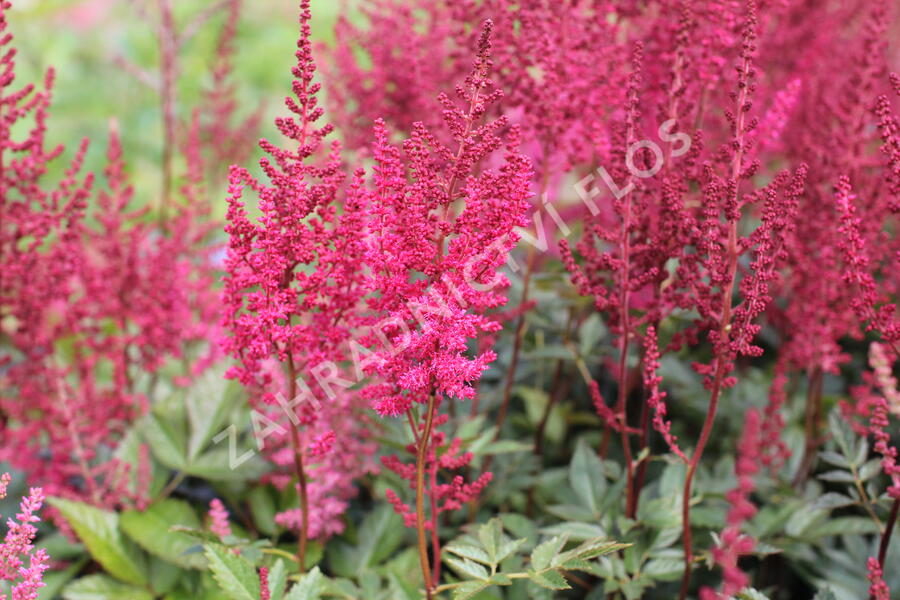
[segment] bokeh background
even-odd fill
[[[66,155],[51,166],[59,174],[76,148],[74,141],[87,136],[91,140],[85,171],[101,172],[105,164],[106,142],[112,118],[118,123],[130,175],[136,191],[136,201],[154,203],[160,188],[159,169],[163,137],[159,95],[141,78],[156,82],[159,73],[158,14],[157,0],[14,0],[9,16],[10,28],[20,49],[17,79],[19,84],[41,81],[48,67],[57,70],[49,122],[48,143],[67,143]],[[245,116],[260,108],[264,111],[259,130],[262,136],[274,136],[273,116],[284,113],[282,99],[290,90],[292,51],[298,36],[297,2],[286,0],[244,0],[235,45],[233,81],[238,101],[238,116]],[[172,2],[177,26],[184,28],[203,20],[180,52],[180,75],[177,92],[179,117],[187,119],[194,108],[202,109],[204,91],[211,83],[211,66],[226,11],[218,10],[207,20],[202,16],[222,3],[216,0],[176,0]],[[333,44],[333,29],[339,13],[353,17],[355,3],[342,0],[313,0],[313,37],[318,44]],[[225,215],[224,195],[214,193],[212,198],[223,197],[223,202],[212,202],[215,215]]]

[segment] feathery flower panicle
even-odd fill
[[[37,531],[34,524],[40,521],[37,513],[41,509],[44,499],[44,494],[42,488],[31,488],[28,495],[21,500],[20,510],[14,519],[7,519],[7,533],[0,547],[0,579],[11,582],[11,600],[35,600],[40,588],[46,586],[43,582],[43,573],[49,566],[49,557],[45,549],[35,550],[33,545]],[[6,497],[6,489],[11,479],[8,473],[4,473],[0,482],[0,498]],[[6,600],[7,596],[0,593],[0,600]]]
[[[275,424],[275,434],[265,439],[267,456],[278,465],[293,468],[292,476],[279,471],[270,478],[277,486],[286,486],[293,476],[301,495],[301,508],[280,514],[277,521],[307,537],[324,537],[343,530],[342,512],[355,492],[353,479],[372,467],[368,423],[359,413],[364,408],[357,394],[325,384],[310,388],[305,379],[346,381],[339,364],[347,358],[345,344],[361,321],[359,309],[366,291],[363,264],[370,192],[364,188],[364,172],[358,169],[347,183],[337,142],[326,149],[324,139],[332,130],[331,124],[318,124],[324,112],[317,100],[320,84],[314,81],[315,67],[310,40],[310,2],[301,2],[300,26],[291,96],[284,101],[291,116],[277,118],[274,124],[291,145],[283,148],[265,139],[258,143],[266,155],[259,161],[268,182],[256,180],[244,167],[231,167],[226,232],[229,236],[222,300],[226,307],[223,324],[229,334],[221,340],[225,352],[239,361],[228,373],[251,391],[253,406]],[[256,197],[261,216],[254,224],[245,210],[243,197],[249,189]],[[309,469],[311,459],[317,468]]]
[[[867,576],[870,582],[869,595],[872,600],[890,600],[890,590],[885,582],[883,578],[883,570],[875,557],[870,557],[867,561]]]
[[[643,382],[649,393],[647,403],[654,412],[652,423],[654,428],[663,438],[673,453],[686,462],[687,458],[678,445],[676,436],[671,433],[671,423],[666,420],[667,410],[665,402],[666,392],[659,389],[662,378],[657,375],[660,357],[657,337],[655,329],[651,326],[647,330],[644,340],[644,349],[645,347]]]
[[[510,126],[506,117],[486,121],[486,115],[503,94],[492,82],[491,34],[494,26],[489,19],[482,26],[471,71],[456,89],[456,102],[444,93],[438,96],[444,122],[443,137],[418,121],[400,149],[391,143],[385,122],[376,120],[374,149],[374,200],[371,205],[365,261],[372,271],[367,284],[374,293],[366,299],[371,333],[360,341],[369,348],[361,368],[373,381],[361,391],[381,416],[407,416],[414,442],[408,449],[416,456],[413,464],[405,464],[396,456],[385,457],[383,464],[410,481],[416,497],[415,513],[392,490],[388,499],[409,525],[417,527],[420,565],[429,599],[440,580],[440,543],[437,526],[439,512],[461,508],[463,502],[474,499],[492,478],[487,472],[468,485],[460,475],[447,482],[437,481],[441,467],[452,471],[468,464],[472,455],[458,454],[460,441],[451,441],[443,454],[438,454],[446,439],[438,429],[447,419],[437,411],[448,401],[475,400],[477,383],[496,355],[490,348],[470,357],[469,344],[481,349],[480,339],[495,334],[502,326],[489,312],[505,304],[504,288],[510,283],[499,270],[520,238],[514,228],[524,226],[532,175],[531,162],[518,152],[519,128]],[[432,556],[429,564],[427,533],[430,529]]]
[[[271,591],[269,587],[269,569],[266,567],[261,567],[259,572],[260,588],[259,596],[260,600],[271,600]]]
[[[449,440],[444,432],[435,431],[431,438],[431,447],[427,450],[425,472],[430,483],[426,493],[431,499],[430,504],[434,509],[424,527],[430,530],[436,526],[441,513],[459,510],[464,504],[477,498],[492,479],[492,472],[484,472],[471,483],[466,483],[461,475],[454,475],[448,483],[437,483],[439,471],[449,473],[463,469],[469,465],[474,456],[470,452],[460,453],[461,440],[457,438]],[[408,482],[410,489],[415,489],[416,470],[414,465],[405,464],[395,455],[382,456],[382,464]],[[403,518],[406,526],[411,528],[416,526],[416,513],[409,505],[405,504],[393,490],[386,490],[387,499]],[[448,421],[448,415],[441,415],[435,418],[434,427],[439,427]],[[409,444],[406,449],[413,455],[416,451],[415,444]],[[424,429],[423,423],[419,428],[420,435]]]
[[[492,77],[507,94],[503,103],[492,107],[490,118],[505,115],[522,129],[522,151],[532,158],[537,181],[559,182],[559,173],[576,164],[590,161],[597,147],[593,141],[606,133],[602,125],[625,79],[615,66],[627,56],[627,48],[618,41],[621,25],[595,16],[598,9],[589,3],[554,3],[532,0],[510,4],[504,0],[450,4],[425,0],[410,2],[379,0],[364,6],[365,26],[342,19],[336,28],[337,47],[333,64],[327,72],[333,110],[342,131],[349,132],[348,144],[353,148],[365,148],[367,140],[358,134],[377,118],[383,118],[388,128],[410,133],[415,122],[422,122],[442,142],[447,142],[439,114],[432,110],[432,99],[447,82],[465,78],[470,49],[476,45],[480,31],[469,24],[492,20]],[[361,56],[371,57],[371,65],[362,63]]]
[[[447,129],[456,143],[453,149],[441,143],[420,122],[414,126],[412,136],[403,143],[404,161],[400,150],[389,143],[385,124],[379,120],[375,127],[375,190],[378,200],[373,204],[366,260],[372,271],[369,287],[380,292],[366,302],[386,325],[366,340],[376,346],[382,332],[389,343],[366,357],[366,372],[377,376],[377,381],[363,391],[381,415],[400,416],[417,403],[424,404],[428,397],[470,399],[475,395],[472,385],[495,357],[490,349],[472,358],[466,356],[468,341],[496,331],[500,325],[486,312],[507,302],[502,290],[509,282],[498,270],[519,238],[514,228],[524,226],[530,192],[531,162],[516,151],[517,136],[511,135],[505,143],[500,133],[508,121],[504,118],[479,124],[491,104],[502,96],[489,79],[489,24],[482,33],[474,68],[456,95],[468,106],[460,107],[445,95],[439,96]],[[498,169],[486,169],[480,165],[503,148],[503,158]]]
[[[217,497],[210,501],[208,514],[209,520],[209,528],[211,532],[220,538],[224,538],[232,534],[229,522],[229,514],[222,502]]]
[[[874,379],[880,393],[874,396],[873,403],[869,408],[869,432],[875,440],[874,450],[882,456],[882,471],[888,476],[890,483],[887,492],[893,499],[900,499],[900,467],[898,451],[896,447],[891,445],[891,437],[887,430],[889,426],[889,417],[891,410],[896,404],[899,396],[897,389],[896,382],[891,373],[891,362],[888,358],[883,346],[874,341],[870,346],[869,357],[870,365],[875,375]]]
[[[873,265],[870,259],[868,245],[862,231],[860,218],[855,205],[857,198],[852,189],[849,177],[841,175],[837,184],[834,199],[840,217],[839,238],[838,246],[842,252],[843,264],[843,281],[857,292],[852,301],[851,305],[858,318],[865,323],[867,331],[876,330],[887,344],[896,345],[900,340],[900,325],[895,317],[896,305],[886,299],[880,291],[873,274]]]
[[[80,223],[71,236],[56,239],[37,256],[41,262],[57,260],[56,251],[66,251],[69,271],[58,279],[63,296],[35,306],[20,331],[41,331],[47,347],[35,346],[33,339],[15,339],[16,346],[28,360],[15,363],[7,374],[17,394],[3,404],[10,421],[3,451],[11,463],[34,474],[51,494],[83,500],[101,506],[143,505],[143,491],[130,482],[140,473],[132,473],[133,465],[103,456],[116,449],[128,428],[147,408],[147,397],[134,385],[138,372],[155,373],[169,360],[192,358],[186,352],[191,345],[204,345],[213,335],[210,247],[205,240],[209,227],[200,220],[194,207],[184,206],[172,221],[179,226],[171,235],[163,235],[143,218],[146,211],[131,208],[133,190],[128,181],[117,131],[113,125],[107,156],[106,187],[97,191],[98,212],[95,225]],[[217,354],[212,350],[185,373],[186,378],[200,371]],[[62,342],[72,348],[71,355],[63,359],[49,351]],[[138,472],[147,461],[146,457],[136,465]]]
[[[244,118],[233,123],[239,108],[236,96],[236,86],[232,79],[236,37],[243,4],[243,0],[228,0],[226,7],[226,19],[218,37],[212,69],[212,83],[207,91],[202,111],[195,111],[195,120],[199,121],[199,137],[203,147],[208,150],[210,169],[214,175],[227,175],[221,169],[232,164],[240,164],[246,161],[253,144],[253,139],[258,132],[263,110],[261,106]]]

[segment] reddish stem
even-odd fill
[[[293,453],[295,475],[298,481],[301,516],[301,526],[299,534],[297,557],[300,574],[305,572],[306,555],[308,546],[309,514],[307,479],[305,473],[303,450],[300,439],[299,424],[292,419],[290,430]],[[292,356],[289,351],[287,360],[290,398],[294,399],[297,395],[296,386],[296,371]]]
[[[418,538],[418,550],[421,570],[426,591],[426,599],[431,600],[433,596],[434,583],[431,572],[428,555],[428,543],[426,527],[425,504],[425,466],[433,425],[435,410],[435,398],[432,394],[428,400],[425,425],[417,446],[416,469],[416,522]],[[439,545],[436,554],[439,555]]]

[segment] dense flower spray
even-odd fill
[[[87,143],[82,143],[70,168],[54,187],[47,179],[47,164],[62,152],[61,147],[48,151],[44,146],[52,70],[42,92],[29,87],[2,97],[10,119],[4,120],[2,135],[3,160],[0,231],[0,323],[11,352],[3,357],[3,442],[0,452],[11,464],[29,472],[51,494],[107,506],[144,505],[147,479],[137,475],[150,469],[146,450],[135,465],[110,458],[130,425],[146,410],[148,402],[145,374],[153,374],[169,361],[183,361],[185,379],[201,371],[218,354],[211,344],[215,311],[208,222],[204,206],[188,202],[174,208],[166,234],[145,219],[145,211],[133,209],[133,189],[129,183],[115,123],[111,130],[104,186],[95,186],[91,174],[80,180],[78,174]],[[4,53],[4,90],[14,85],[15,51]],[[34,124],[22,141],[12,139],[14,125],[26,125],[31,117]],[[86,203],[93,195],[98,211],[85,219]]]
[[[309,0],[302,2],[292,96],[284,101],[292,116],[275,120],[277,128],[293,145],[285,150],[264,139],[259,142],[267,156],[259,161],[269,183],[260,182],[242,167],[231,167],[227,232],[229,236],[223,297],[225,308],[223,324],[230,334],[221,341],[226,352],[240,361],[228,372],[252,391],[252,402],[278,435],[266,438],[267,450],[276,464],[290,466],[300,499],[300,509],[279,515],[279,522],[299,532],[298,559],[304,566],[307,540],[341,531],[344,502],[356,493],[352,480],[368,468],[371,452],[365,418],[358,414],[362,406],[358,394],[339,389],[339,362],[345,359],[346,345],[360,319],[359,307],[365,292],[364,271],[359,268],[367,248],[363,245],[370,194],[363,186],[363,172],[358,170],[347,184],[336,142],[325,155],[323,140],[332,130],[332,125],[317,125],[323,114],[316,97],[321,85],[313,81],[315,69],[309,37]],[[242,203],[247,187],[257,196],[261,217],[252,223]],[[285,486],[288,478],[275,476],[275,484]],[[305,382],[314,380],[319,384],[311,387]]]
[[[375,347],[364,360],[364,370],[376,378],[363,392],[381,415],[407,417],[414,437],[415,465],[404,466],[394,457],[384,463],[410,481],[415,493],[415,515],[393,494],[390,501],[418,530],[420,560],[428,598],[439,581],[440,549],[436,525],[439,512],[459,507],[484,487],[490,476],[486,474],[470,485],[458,477],[443,485],[436,481],[439,466],[457,469],[468,463],[470,455],[457,456],[460,441],[451,439],[447,451],[438,458],[437,452],[446,439],[435,429],[446,420],[437,412],[447,401],[473,399],[477,393],[473,385],[496,355],[489,349],[469,358],[467,351],[469,341],[498,330],[500,326],[487,312],[506,303],[502,290],[509,282],[498,270],[519,238],[514,228],[525,225],[531,177],[531,162],[517,152],[518,130],[513,128],[504,141],[502,134],[509,121],[503,117],[482,123],[489,108],[503,96],[490,79],[492,22],[487,21],[482,29],[472,70],[456,91],[458,102],[443,94],[438,97],[452,146],[446,145],[422,123],[413,124],[411,137],[403,143],[403,153],[390,143],[384,122],[376,122],[374,201],[372,206],[366,260],[372,271],[369,287],[377,293],[366,301],[373,314],[373,332],[366,341]],[[431,528],[432,565],[428,561],[426,531]],[[426,519],[426,495],[430,497],[430,519]]]
[[[38,596],[40,588],[46,586],[43,582],[43,573],[48,568],[49,557],[45,549],[35,549],[33,544],[37,531],[34,524],[40,520],[37,514],[45,500],[42,488],[31,488],[28,496],[22,499],[20,505],[20,512],[16,514],[16,519],[7,519],[7,533],[0,547],[0,579],[7,581],[12,583],[10,600],[35,600]],[[0,476],[0,499],[5,498],[11,478],[7,472]],[[0,600],[7,600],[6,594],[0,594]]]

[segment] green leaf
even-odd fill
[[[498,564],[516,552],[527,540],[524,538],[513,540],[507,540],[502,543],[496,555],[496,560]]]
[[[461,575],[468,578],[472,578],[480,580],[487,580],[490,574],[484,566],[468,559],[464,558],[460,560],[453,557],[446,557],[445,562]]]
[[[44,548],[50,556],[55,560],[68,560],[83,556],[86,550],[83,544],[73,542],[61,533],[57,531],[44,536],[40,539],[36,545],[37,548]]]
[[[236,387],[233,382],[224,378],[223,369],[218,367],[207,370],[189,389],[184,400],[190,429],[190,433],[188,441],[188,458],[192,460],[196,458],[216,433],[220,430],[226,419],[232,404],[230,400],[234,399]]]
[[[879,533],[879,528],[877,524],[870,519],[865,517],[840,517],[832,519],[817,527],[803,532],[805,537],[816,538],[834,535],[859,534],[875,534]]]
[[[541,587],[553,590],[560,590],[571,589],[563,575],[553,570],[539,572],[531,571],[528,574],[530,580]]]
[[[819,590],[813,600],[838,600],[835,594],[831,588],[826,588]]]
[[[741,592],[737,595],[738,600],[769,600],[769,598],[761,592],[755,589],[751,588],[747,588]]]
[[[833,492],[828,492],[817,498],[810,504],[810,508],[815,509],[833,509],[856,504],[855,500],[842,494]]]
[[[647,562],[641,570],[641,573],[656,580],[665,581],[674,581],[679,579],[682,575],[684,568],[684,561],[674,558],[656,558]]]
[[[499,518],[492,518],[486,523],[479,527],[478,534],[479,539],[491,562],[488,564],[496,565],[498,561],[496,557],[502,542],[502,524]]]
[[[150,556],[148,561],[149,565],[149,579],[151,591],[156,595],[162,595],[172,590],[181,578],[185,575],[185,571],[177,566],[154,556]]]
[[[852,473],[848,471],[838,470],[833,470],[817,475],[817,478],[824,481],[836,482],[853,483],[855,479]]]
[[[318,567],[314,567],[311,571],[304,576],[298,583],[293,586],[285,598],[285,600],[318,600],[323,592],[324,583],[324,579]]]
[[[588,540],[569,552],[570,553],[584,559],[590,559],[610,554],[631,546],[631,544],[625,544],[603,539],[595,539],[593,540]]]
[[[270,592],[271,600],[281,600],[284,594],[287,576],[284,560],[278,559],[269,571],[267,579],[268,587]]]
[[[251,513],[253,517],[253,522],[259,530],[267,535],[272,536],[276,535],[278,526],[275,523],[275,516],[278,511],[275,502],[269,489],[265,486],[257,486],[252,489],[248,496],[248,500]]]
[[[822,460],[834,466],[844,469],[848,469],[851,467],[851,463],[844,455],[831,451],[822,451],[818,454]]]
[[[858,473],[860,481],[866,481],[877,475],[882,471],[881,460],[879,459],[873,459],[863,464],[859,469]]]
[[[567,535],[569,540],[578,542],[606,537],[606,532],[599,525],[592,523],[569,521],[540,529],[540,533],[553,536],[562,535]]]
[[[405,534],[400,517],[388,506],[382,504],[365,517],[356,536],[357,542],[352,544],[336,540],[328,545],[330,564],[337,574],[346,577],[359,576],[362,572],[392,556],[402,542]]]
[[[569,483],[584,506],[589,509],[596,515],[599,510],[599,501],[605,490],[607,484],[603,472],[603,462],[582,438],[578,443],[569,470]]]
[[[153,595],[144,588],[123,583],[105,575],[96,574],[82,577],[67,586],[63,593],[63,599],[68,600],[121,600],[125,599],[132,600],[153,600]]]
[[[116,513],[100,509],[83,503],[57,498],[49,498],[48,503],[57,509],[71,526],[80,540],[84,543],[92,557],[103,566],[108,573],[125,582],[143,586],[147,583],[144,560],[139,550],[128,540],[123,538],[119,530],[119,519]]]
[[[582,324],[578,329],[580,341],[579,350],[581,356],[588,356],[601,338],[606,335],[606,327],[599,315],[595,312],[590,315]]]
[[[453,600],[469,600],[488,587],[490,584],[486,582],[474,581],[468,581],[453,589]]]
[[[197,544],[191,536],[170,528],[179,527],[195,529],[200,527],[200,521],[192,507],[184,501],[173,499],[165,499],[150,506],[144,511],[130,510],[121,514],[120,521],[122,529],[145,550],[162,559],[185,568],[205,569],[208,564],[201,553],[185,553]]]
[[[536,571],[541,571],[548,568],[553,564],[553,560],[561,551],[565,545],[567,540],[567,536],[556,536],[535,547],[531,554],[531,566]]]
[[[493,564],[491,557],[481,548],[471,544],[459,543],[454,542],[447,545],[443,550],[446,552],[484,564],[489,566]]]
[[[187,466],[186,453],[186,441],[183,435],[178,432],[167,422],[152,413],[148,413],[139,423],[138,427],[143,438],[147,441],[154,456],[165,466],[181,472]]]
[[[182,469],[185,473],[208,480],[229,482],[234,481],[238,482],[257,479],[267,471],[269,467],[259,455],[255,454],[231,469],[231,451],[227,444],[222,444],[207,451]],[[245,449],[240,447],[235,454],[243,456]]]
[[[488,444],[480,448],[477,455],[491,455],[533,451],[533,445],[530,443],[525,443],[514,440],[499,440]]]
[[[80,571],[89,560],[86,555],[64,569],[53,570],[45,572],[43,576],[43,581],[45,585],[38,590],[37,600],[51,600],[58,597],[62,589]]]
[[[260,584],[258,575],[254,567],[244,558],[219,545],[207,544],[205,548],[205,553],[214,577],[220,588],[231,600],[256,600],[259,594]]]

